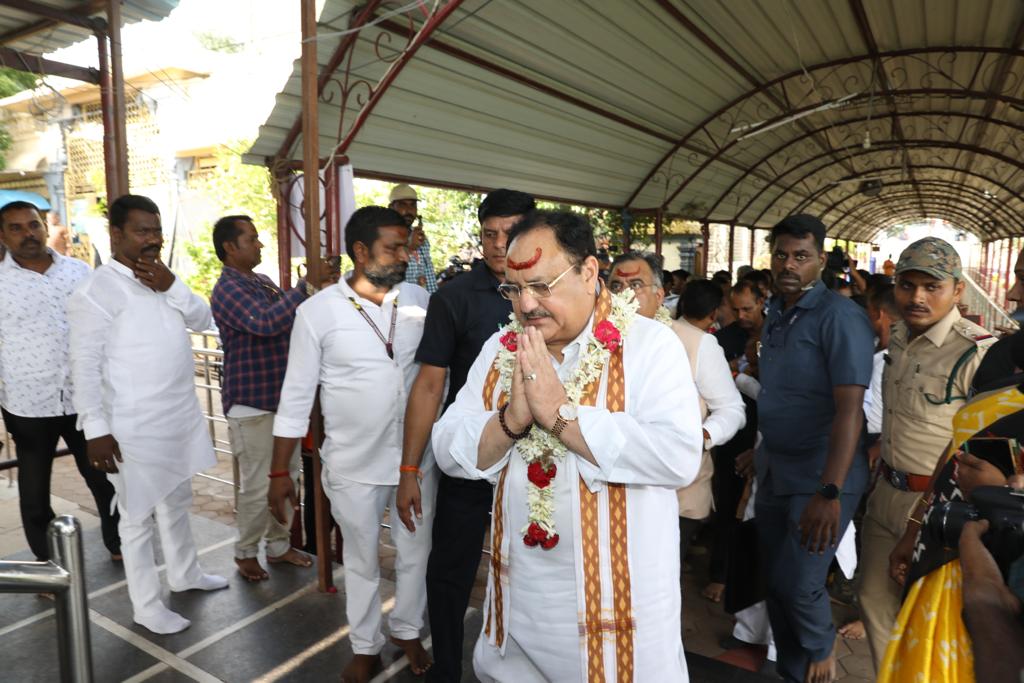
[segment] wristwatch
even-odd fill
[[[559,406],[555,422],[551,430],[552,435],[558,438],[563,430],[567,427],[569,422],[577,420],[578,416],[577,407],[571,403],[566,403]]]
[[[833,501],[838,499],[841,493],[841,489],[834,483],[827,483],[821,485],[817,492],[817,494],[830,501]]]

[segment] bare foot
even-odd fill
[[[249,582],[256,582],[268,579],[269,575],[262,567],[259,563],[257,558],[235,558],[235,562],[238,568],[239,573]]]
[[[356,654],[343,671],[341,679],[343,683],[368,683],[374,670],[381,664],[380,655],[374,655]]]
[[[863,640],[866,636],[865,626],[862,621],[858,619],[850,622],[838,629],[839,635],[846,639],[855,640]]]
[[[305,553],[295,548],[290,548],[283,555],[272,557],[268,555],[267,559],[270,564],[278,564],[285,563],[304,568],[312,567],[313,562],[312,558]]]
[[[724,595],[725,587],[724,583],[710,582],[703,590],[701,594],[705,598],[715,603],[720,603]]]
[[[419,639],[414,639],[404,640],[392,637],[390,639],[392,643],[402,648],[409,662],[411,671],[416,675],[422,675],[432,664],[432,660],[429,655],[423,647]]]
[[[810,663],[805,678],[805,683],[835,683],[837,675],[835,654],[832,654],[824,660]]]

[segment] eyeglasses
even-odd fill
[[[608,286],[609,290],[613,293],[619,293],[628,288],[636,292],[647,287],[658,287],[654,284],[648,284],[640,280],[634,280],[629,282],[615,281],[611,282]]]
[[[504,283],[498,286],[498,290],[502,297],[508,300],[513,301],[518,300],[525,289],[533,297],[539,299],[547,298],[551,296],[551,291],[564,276],[577,266],[570,266],[553,280],[549,283],[538,282],[528,283],[521,286],[509,283]]]

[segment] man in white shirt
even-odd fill
[[[506,280],[498,289],[513,302],[515,318],[486,342],[457,398],[434,427],[432,439],[439,465],[450,475],[496,482],[491,535],[491,562],[482,633],[474,650],[474,668],[481,681],[686,681],[688,677],[682,641],[676,489],[691,483],[699,468],[702,439],[697,395],[688,364],[663,362],[681,351],[678,338],[665,326],[637,315],[632,296],[612,295],[600,285],[593,232],[584,215],[536,211],[512,228],[506,258]]]
[[[71,364],[79,426],[85,431],[90,462],[107,473],[116,490],[126,577],[135,622],[160,635],[187,629],[191,622],[165,606],[153,549],[154,516],[159,529],[171,591],[220,589],[228,586],[225,578],[202,573],[188,519],[192,497],[191,476],[216,463],[208,428],[195,394],[193,357],[188,329],[204,330],[211,324],[210,308],[159,260],[163,239],[158,206],[145,196],[125,195],[111,203],[109,221],[113,257],[80,285],[67,303],[71,333]]]
[[[667,323],[682,341],[684,354],[666,361],[689,363],[694,380],[702,413],[704,447],[698,476],[692,484],[678,491],[680,526],[680,559],[685,558],[689,543],[702,521],[710,515],[712,508],[712,477],[714,470],[710,449],[729,441],[746,422],[743,400],[735,385],[723,352],[714,336],[690,323],[685,316],[674,321],[664,319],[662,302],[663,290],[659,275],[661,271],[656,255],[629,252],[617,257],[611,267],[608,283],[610,292],[617,293],[629,288],[633,291],[640,306],[638,314]],[[685,290],[683,297],[684,310],[689,302],[691,308],[705,298],[711,311],[707,317],[712,317],[721,302],[721,297],[699,297],[702,286],[698,280]],[[721,291],[716,288],[709,291],[710,296]]]
[[[273,515],[280,521],[286,520],[289,500],[295,507],[295,487],[288,473],[297,442],[306,432],[318,385],[326,437],[321,450],[323,487],[342,533],[346,611],[354,657],[341,675],[345,683],[365,683],[378,664],[383,644],[379,559],[380,526],[386,506],[394,511],[401,469],[421,475],[422,507],[413,532],[393,518],[390,535],[397,551],[395,602],[388,619],[391,641],[403,649],[415,674],[423,673],[431,662],[419,639],[426,611],[425,573],[429,553],[437,474],[429,448],[418,467],[401,467],[404,415],[409,393],[420,366],[414,359],[422,335],[429,295],[422,287],[405,281],[410,231],[401,215],[391,209],[371,206],[356,210],[345,227],[346,250],[355,269],[335,286],[324,289],[298,307],[290,341],[288,363],[273,430],[275,438],[268,496]]]
[[[0,207],[0,236],[11,255],[0,263],[0,401],[5,426],[17,446],[19,503],[23,529],[30,547],[38,560],[45,561],[50,557],[46,528],[55,515],[50,503],[51,470],[59,438],[64,440],[95,500],[105,546],[114,560],[121,560],[117,513],[110,509],[115,490],[103,473],[89,465],[84,434],[76,428],[68,347],[68,324],[65,305],[77,285],[89,275],[89,266],[47,248],[47,228],[35,205],[17,200]]]

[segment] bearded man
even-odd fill
[[[439,464],[449,476],[496,481],[491,533],[492,551],[482,634],[474,651],[474,668],[481,681],[688,680],[681,635],[676,490],[692,482],[700,465],[702,438],[697,396],[688,363],[662,363],[663,358],[680,356],[681,343],[668,327],[637,315],[633,293],[612,295],[601,287],[592,228],[584,217],[573,213],[537,212],[527,216],[511,231],[502,294],[514,303],[511,323],[487,340],[456,400],[433,429],[433,447]]]

